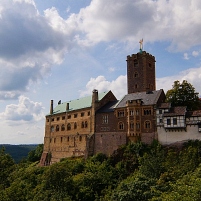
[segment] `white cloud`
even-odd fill
[[[91,95],[91,94],[94,88],[100,91],[101,92],[107,91],[111,90],[117,98],[121,98],[122,97],[127,93],[126,89],[127,85],[127,77],[122,75],[117,78],[117,79],[110,82],[109,80],[108,82],[104,76],[99,76],[96,78],[91,78],[89,82],[86,85],[86,90],[80,92],[80,96],[82,96]]]
[[[188,53],[184,53],[184,57],[182,57],[186,60],[190,60],[189,59]]]
[[[146,42],[154,42],[160,40],[167,40],[171,42],[170,50],[177,51],[186,50],[193,46],[201,44],[201,37],[200,33],[201,21],[199,20],[201,17],[201,4],[199,0],[189,0],[184,4],[182,0],[176,1],[172,0],[166,1],[167,0],[156,1],[148,0],[136,1],[124,0],[126,1],[116,0],[108,0],[106,1],[92,0],[90,5],[80,10],[79,14],[72,14],[70,19],[74,21],[81,32],[81,34],[77,35],[77,40],[84,45],[93,45],[102,41],[109,41],[114,40],[124,42],[129,42],[137,44],[140,38],[144,38]]]
[[[192,54],[195,58],[196,57],[199,55],[199,52],[197,51],[193,51]]]
[[[157,81],[157,89],[164,89],[165,92],[170,89],[171,89],[174,82],[174,81],[179,80],[180,82],[184,80],[186,80],[190,83],[192,84],[195,89],[195,91],[199,93],[200,97],[201,95],[201,89],[200,85],[201,73],[201,67],[197,68],[192,68],[181,72],[177,75],[168,77],[158,78]]]
[[[31,101],[30,99],[24,96],[20,96],[19,99],[19,103],[17,104],[13,104],[7,105],[4,112],[0,113],[0,119],[3,119],[9,121],[18,121],[22,122],[39,121],[44,118],[43,108],[42,103],[36,102]]]

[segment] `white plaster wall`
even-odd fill
[[[178,132],[172,131],[165,131],[164,127],[159,127],[157,128],[158,136],[158,140],[161,144],[166,145],[164,144],[169,144],[181,141],[190,140],[197,140],[195,139],[201,140],[201,133],[198,132],[198,125],[187,125],[186,131],[183,130]]]

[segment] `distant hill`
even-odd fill
[[[38,145],[39,144],[30,144],[16,145],[4,144],[0,144],[0,150],[3,147],[5,147],[5,152],[11,155],[15,162],[18,163],[22,160],[22,159],[27,157],[29,152],[35,149]]]

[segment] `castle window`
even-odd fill
[[[61,136],[61,144],[63,140],[63,139]]]
[[[74,118],[77,118],[77,114],[74,114]]]
[[[139,130],[140,128],[140,123],[136,123],[136,129]]]
[[[149,109],[145,109],[144,111],[144,115],[151,115],[151,110]]]
[[[102,123],[104,124],[108,124],[108,115],[103,115],[102,118]]]
[[[159,119],[159,123],[163,123],[163,119]]]
[[[139,110],[136,110],[136,114],[138,117],[139,113]]]
[[[123,122],[120,122],[118,125],[119,130],[124,130],[124,126]]]
[[[132,110],[130,110],[130,116],[134,116],[134,111]]]
[[[86,120],[85,122],[85,128],[89,127],[88,126],[88,122]]]
[[[88,111],[88,116],[90,116],[90,111]]]
[[[67,125],[67,130],[71,130],[71,124],[69,122]]]
[[[54,121],[54,119],[53,117],[51,121]]]
[[[138,62],[136,58],[134,61],[134,67],[138,67]]]
[[[145,128],[147,129],[151,128],[151,124],[150,121],[145,121]]]
[[[118,117],[124,117],[124,111],[119,111],[118,113]]]
[[[82,141],[82,136],[79,136],[79,141]]]
[[[135,89],[139,88],[138,87],[137,83],[136,85],[135,83]]]
[[[46,119],[47,122],[49,122],[49,119]]]
[[[138,73],[136,71],[134,74],[135,79],[136,78],[138,77]]]
[[[84,116],[84,112],[82,112],[81,115],[82,118]]]
[[[77,129],[77,123],[75,121],[74,125],[74,129]]]
[[[62,116],[62,120],[65,120],[65,116]]]
[[[130,129],[133,130],[134,128],[134,123],[132,121],[130,124]]]
[[[81,123],[81,128],[84,128],[84,122]]]
[[[67,137],[67,141],[69,142],[69,137]]]
[[[148,64],[150,68],[152,67],[151,63]]]
[[[51,132],[54,132],[54,126],[51,126]]]
[[[57,117],[57,121],[61,120],[60,119],[60,117]]]
[[[177,125],[177,118],[173,118],[173,125]]]
[[[171,119],[167,119],[167,125],[171,125]]]
[[[64,123],[61,127],[61,131],[64,131],[65,130],[65,126]]]
[[[71,115],[68,115],[68,119],[71,119]]]
[[[56,128],[56,132],[59,131],[59,125],[57,125]]]

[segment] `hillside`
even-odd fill
[[[189,141],[179,147],[163,147],[156,141],[151,145],[146,145],[141,142],[120,147],[112,156],[108,157],[102,154],[98,154],[85,160],[81,158],[75,158],[63,159],[59,162],[47,167],[39,167],[38,162],[32,163],[28,161],[15,165],[10,157],[1,150],[0,155],[0,200],[18,201],[29,201],[50,200],[55,201],[59,200],[68,201],[131,201],[135,200],[152,201],[166,200],[177,201],[184,201],[201,200],[201,141]]]
[[[5,148],[5,152],[11,155],[15,162],[17,163],[21,161],[22,159],[27,157],[29,152],[33,150],[37,147],[37,144],[30,144],[18,145],[4,144],[0,144],[0,150],[3,146]]]

